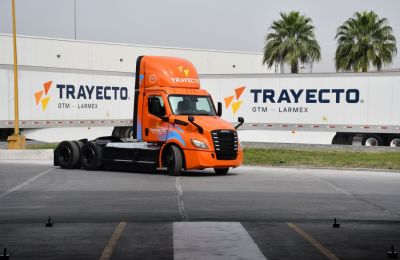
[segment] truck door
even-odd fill
[[[169,123],[162,120],[162,117],[165,116],[166,112],[165,100],[161,94],[156,94],[146,94],[145,97],[143,111],[143,136],[143,140],[149,142],[162,142],[166,141],[168,130]]]

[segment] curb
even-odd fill
[[[30,149],[24,150],[10,150],[0,149],[0,160],[53,160],[54,156],[54,154],[53,156],[54,150],[52,149],[34,149],[28,150]]]

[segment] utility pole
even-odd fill
[[[18,91],[18,73],[17,56],[16,33],[16,27],[15,4],[15,0],[11,0],[12,2],[12,15],[13,37],[13,42],[14,64],[14,131],[13,135],[9,136],[7,140],[8,142],[8,149],[25,149],[26,140],[24,136],[19,134],[19,114]]]

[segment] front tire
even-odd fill
[[[168,148],[166,157],[167,169],[168,174],[172,176],[179,176],[181,175],[183,162],[182,157],[182,152],[177,146],[173,145]]]
[[[88,142],[82,146],[81,155],[80,161],[84,169],[92,171],[101,169],[103,165],[102,160],[101,162],[102,154],[102,148],[95,143],[93,142]]]
[[[229,168],[214,168],[214,170],[217,176],[218,175],[227,175],[227,174],[229,170]]]

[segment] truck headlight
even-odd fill
[[[206,143],[200,141],[195,139],[191,139],[192,144],[196,147],[199,148],[204,149],[208,149],[208,147]]]

